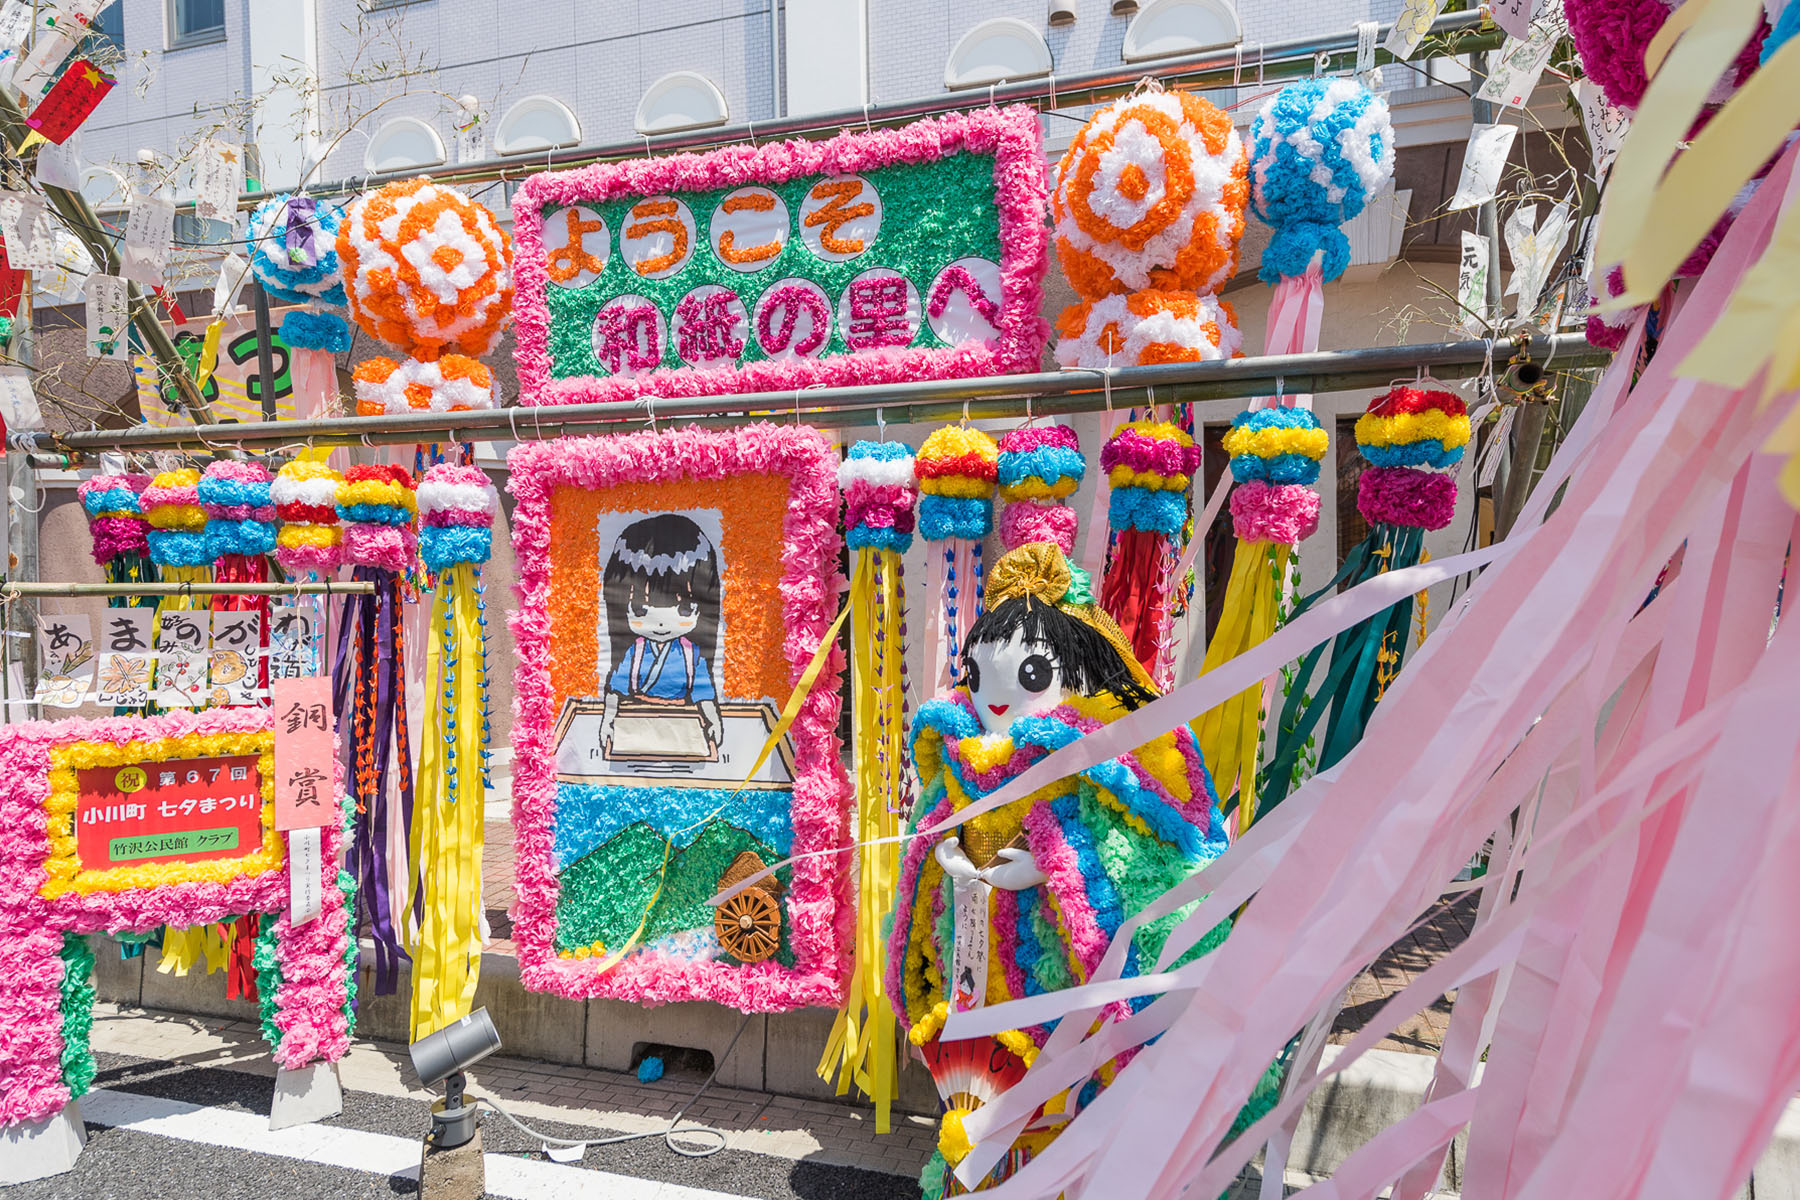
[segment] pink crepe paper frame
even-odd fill
[[[973,377],[1038,371],[1050,328],[1039,312],[1048,241],[1044,218],[1049,190],[1036,111],[1025,105],[929,118],[897,128],[844,133],[820,142],[798,139],[759,146],[733,146],[705,153],[642,159],[529,175],[514,198],[515,352],[522,404],[545,405],[630,400],[641,396],[704,396]],[[866,350],[815,360],[761,361],[730,367],[657,369],[636,378],[582,376],[556,380],[551,372],[542,208],[728,187],[782,183],[799,176],[853,173],[900,163],[931,162],[957,152],[992,154],[1002,253],[1000,335],[993,344]]]
[[[322,833],[322,914],[295,930],[289,925],[289,867],[286,860],[277,868],[220,882],[191,881],[148,888],[41,896],[52,851],[45,802],[50,794],[51,749],[82,742],[124,745],[195,734],[253,734],[274,728],[271,709],[241,708],[15,724],[0,728],[0,1014],[11,1035],[0,1048],[0,1127],[52,1117],[72,1098],[61,1077],[60,951],[63,933],[150,932],[164,925],[183,927],[222,922],[251,912],[275,916],[281,976],[274,1022],[282,1034],[273,1056],[287,1070],[341,1059],[349,1044],[346,904],[337,883],[342,827],[328,823]]]
[[[694,429],[522,444],[509,453],[510,490],[518,502],[512,519],[520,604],[509,621],[516,645],[514,760],[515,887],[514,938],[523,983],[529,989],[574,999],[605,997],[650,1005],[704,999],[748,1011],[774,1012],[840,1004],[850,965],[852,906],[846,856],[815,853],[797,862],[782,901],[796,963],[790,969],[771,959],[758,963],[675,960],[638,948],[601,976],[593,959],[560,958],[554,942],[559,885],[553,862],[556,798],[554,726],[557,716],[550,673],[551,503],[557,486],[590,488],[767,473],[787,478],[790,488],[783,533],[782,612],[790,683],[798,680],[833,621],[843,578],[838,570],[836,450],[816,429],[764,423],[731,430]],[[843,654],[834,648],[791,727],[795,758],[792,822],[795,855],[847,846],[850,790],[836,734]]]

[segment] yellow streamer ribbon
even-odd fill
[[[433,603],[427,645],[426,677],[429,689],[410,843],[412,868],[422,895],[422,921],[406,942],[413,959],[411,1038],[415,1042],[469,1014],[478,982],[482,950],[479,928],[481,897],[480,859],[484,840],[484,805],[480,677],[483,656],[472,564],[459,564],[440,576],[440,589]],[[451,709],[443,709],[445,668],[453,669]],[[446,629],[453,631],[454,662],[445,664],[442,651]],[[452,788],[445,748],[453,750],[457,773]]]
[[[741,783],[707,815],[679,832],[685,832],[701,826],[721,814],[753,779],[783,741],[822,671],[850,610],[846,605],[839,613],[817,647],[811,660],[796,684],[774,727]],[[646,904],[638,925],[627,941],[595,966],[596,974],[605,974],[640,944],[666,883],[666,873],[675,838],[665,839],[664,856],[657,872],[657,886]]]
[[[864,548],[857,551],[849,600],[852,622],[853,759],[856,766],[858,882],[853,976],[818,1066],[818,1075],[829,1082],[835,1072],[837,1095],[847,1094],[852,1082],[875,1103],[877,1133],[891,1131],[891,1103],[897,1095],[895,1014],[885,992],[886,947],[883,932],[897,892],[899,815],[896,811],[904,780],[903,682],[901,676],[901,605],[896,586],[902,566],[894,551]],[[879,595],[873,570],[876,554],[884,556]],[[887,652],[877,657],[877,643],[884,644]],[[883,615],[878,629],[874,613]]]
[[[1267,639],[1275,631],[1279,610],[1278,578],[1284,577],[1291,547],[1240,541],[1236,546],[1232,572],[1222,604],[1220,620],[1203,662],[1202,676]],[[1256,811],[1256,780],[1259,737],[1263,719],[1263,685],[1258,682],[1195,719],[1194,727],[1201,750],[1222,800],[1228,797],[1235,781],[1239,797],[1237,816],[1238,834],[1247,831]],[[1274,565],[1268,559],[1272,548]]]
[[[217,367],[220,345],[225,323],[222,318],[208,324],[204,337],[201,353],[196,365],[195,382],[198,387],[204,388],[213,375]]]

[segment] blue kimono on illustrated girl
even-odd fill
[[[633,522],[617,537],[602,576],[608,635],[614,667],[607,681],[601,731],[602,745],[610,746],[620,701],[698,708],[711,744],[720,745],[723,732],[711,662],[718,638],[721,580],[717,553],[698,524],[683,515],[666,513]]]

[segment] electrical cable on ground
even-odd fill
[[[478,1094],[474,1097],[521,1131],[549,1146],[580,1147],[584,1153],[588,1147],[609,1145],[661,1135],[669,1150],[684,1157],[701,1158],[716,1154],[726,1146],[727,1138],[723,1131],[703,1126],[694,1126],[678,1129],[683,1116],[710,1088],[749,1022],[750,1014],[745,1015],[723,1053],[716,1059],[713,1069],[703,1084],[677,1111],[667,1128],[595,1138],[577,1139],[558,1138],[539,1132],[508,1112],[490,1097]],[[695,1147],[691,1141],[686,1148],[675,1140],[676,1135],[717,1138],[717,1144]]]

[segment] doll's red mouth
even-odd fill
[[[1011,705],[1002,704],[998,705],[991,704],[987,706],[994,715],[1003,715]]]

